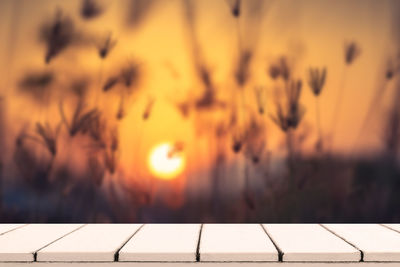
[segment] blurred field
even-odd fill
[[[1,67],[0,92],[0,222],[352,222],[395,222],[400,220],[400,180],[399,167],[400,133],[400,50],[400,4],[394,0],[377,1],[261,0],[206,0],[122,0],[118,1],[96,0],[52,1],[4,0],[0,2]]]

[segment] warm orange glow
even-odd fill
[[[150,170],[156,177],[161,179],[170,180],[176,178],[180,174],[181,174],[184,169],[185,165],[185,161],[184,157],[181,152],[170,155],[172,150],[174,149],[173,145],[169,143],[162,143],[153,148],[150,154],[148,159],[148,163]]]

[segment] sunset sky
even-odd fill
[[[204,119],[201,115],[190,115],[187,119],[176,109],[176,104],[202,95],[193,70],[193,60],[188,41],[188,31],[181,0],[157,1],[140,24],[133,26],[126,23],[128,1],[99,1],[105,9],[104,15],[90,21],[84,21],[79,16],[80,1],[44,0],[1,0],[0,5],[0,55],[1,67],[0,92],[9,99],[7,117],[9,138],[14,137],[28,122],[46,119],[55,121],[59,119],[58,100],[54,100],[46,114],[29,99],[17,93],[16,85],[26,71],[50,69],[60,74],[60,85],[71,77],[87,74],[98,84],[99,76],[104,81],[130,59],[138,60],[145,71],[139,94],[134,96],[125,119],[120,122],[121,164],[125,173],[135,172],[132,162],[140,162],[145,173],[150,150],[156,145],[165,142],[184,142],[188,160],[186,169],[200,173],[207,169],[210,141],[207,136],[199,136],[195,122]],[[390,84],[384,97],[384,105],[376,110],[360,139],[358,134],[372,96],[384,77],[388,58],[397,56],[392,19],[398,6],[391,1],[361,0],[322,1],[318,0],[277,0],[265,1],[261,17],[245,15],[238,20],[243,46],[255,45],[255,56],[251,66],[251,77],[243,97],[246,106],[255,108],[254,86],[265,86],[266,112],[263,118],[267,126],[267,149],[278,155],[284,153],[282,132],[270,119],[268,114],[274,113],[274,85],[267,73],[268,66],[283,54],[294,60],[294,72],[296,77],[303,79],[302,101],[307,111],[299,132],[310,129],[311,135],[303,149],[312,152],[316,138],[315,119],[315,99],[305,80],[309,67],[327,67],[327,81],[320,98],[322,133],[329,140],[334,106],[339,87],[344,84],[343,105],[336,129],[333,150],[339,153],[349,153],[355,146],[357,151],[380,149],[383,116],[389,106],[394,83]],[[229,93],[235,85],[232,76],[233,68],[238,56],[237,24],[229,9],[230,0],[195,0],[195,27],[204,61],[211,70],[221,99],[230,99]],[[93,45],[83,45],[75,49],[68,49],[58,56],[48,66],[44,62],[45,47],[38,41],[38,29],[42,23],[53,17],[57,7],[74,19],[77,29],[84,34],[95,36],[103,36],[111,32],[113,37],[117,39],[117,45],[106,60],[101,62]],[[344,43],[355,41],[361,47],[361,54],[350,67],[344,65]],[[115,109],[119,99],[103,95],[100,100],[105,109]],[[141,116],[150,98],[155,100],[150,119],[144,123]],[[57,95],[62,98],[62,85]],[[251,2],[243,1],[243,9]],[[80,162],[78,154],[73,160]],[[205,115],[217,118],[217,114]],[[232,161],[238,160],[231,154]]]

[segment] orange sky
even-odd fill
[[[122,121],[120,128],[122,147],[121,163],[128,168],[137,156],[134,152],[139,150],[140,158],[145,164],[148,151],[157,143],[179,140],[193,145],[187,148],[198,166],[207,161],[207,139],[197,139],[192,117],[185,121],[171,102],[184,100],[187,94],[197,94],[190,52],[188,48],[185,24],[180,0],[159,1],[138,29],[126,29],[123,21],[125,1],[101,1],[106,8],[105,15],[90,22],[85,22],[78,18],[79,1],[43,0],[20,0],[18,11],[13,11],[13,0],[2,0],[0,4],[0,50],[2,91],[9,84],[9,90],[6,94],[13,98],[10,115],[17,124],[13,126],[16,132],[24,121],[38,115],[27,109],[27,100],[14,92],[16,82],[24,71],[44,67],[44,48],[37,40],[37,29],[44,19],[53,15],[55,8],[59,7],[76,19],[78,27],[88,32],[103,34],[111,31],[118,40],[117,46],[103,65],[105,75],[112,73],[129,58],[138,58],[146,70],[144,87],[129,111],[126,119]],[[335,150],[342,152],[348,151],[353,144],[367,107],[387,58],[393,51],[391,25],[391,2],[370,0],[338,1],[303,0],[268,1],[266,14],[260,22],[260,34],[256,57],[251,67],[252,75],[246,95],[247,105],[255,105],[252,86],[261,85],[266,87],[267,113],[273,112],[272,92],[273,84],[265,72],[270,61],[283,54],[296,55],[296,76],[304,79],[309,66],[326,66],[328,70],[327,84],[321,96],[321,116],[323,132],[328,135],[333,114],[334,100],[343,77],[343,46],[345,42],[355,40],[360,46],[363,54],[347,69],[343,107],[335,135]],[[198,38],[207,63],[214,72],[214,81],[225,95],[231,85],[232,65],[236,56],[237,46],[236,25],[224,0],[203,0],[197,2],[197,26]],[[56,58],[49,66],[53,69],[63,69],[64,80],[78,73],[86,72],[98,77],[100,62],[94,49],[84,48],[78,50],[70,49]],[[358,148],[372,149],[380,146],[381,117],[371,121],[367,131],[359,141]],[[308,144],[309,150],[315,140],[315,119],[314,98],[307,85],[303,91],[302,102],[308,109],[303,123],[312,127],[313,135]],[[265,116],[268,127],[268,150],[279,151],[283,137],[279,129]],[[144,123],[140,117],[149,96],[157,99],[150,120]],[[252,40],[251,31],[244,21],[241,25],[241,35],[244,40]],[[178,73],[178,77],[172,77],[169,65]],[[385,99],[390,99],[390,88]],[[14,27],[10,24],[14,15]],[[15,40],[10,44],[10,37]]]

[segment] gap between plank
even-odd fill
[[[29,224],[23,224],[15,228],[9,230],[0,234],[0,236],[8,233],[21,228],[26,226]]]
[[[357,249],[360,253],[360,262],[364,262],[364,252],[359,248],[355,245],[350,242],[336,233],[325,226],[321,224],[318,225],[320,226],[332,234],[344,241],[348,244],[352,246],[353,248]]]
[[[284,253],[283,252],[279,247],[272,237],[268,232],[265,226],[261,224],[260,225],[260,226],[266,234],[270,240],[271,241],[278,252],[278,260],[279,262],[283,262],[283,257]]]
[[[383,224],[379,224],[379,225],[388,229],[394,231],[398,233],[400,233],[400,231],[396,230],[397,229],[392,228],[389,226]]]
[[[49,243],[41,248],[37,250],[33,253],[34,259],[34,260],[32,261],[37,262],[37,253],[41,250],[47,247],[57,241],[78,230],[86,226],[88,224],[83,224],[85,225],[79,226],[79,227],[75,229],[70,232],[67,233],[53,241]]]
[[[196,262],[199,262],[200,260],[200,248],[201,238],[202,234],[203,224],[201,224],[199,232],[199,236],[196,250]]]
[[[114,262],[118,262],[119,260],[119,253],[122,248],[131,240],[136,233],[140,231],[140,229],[141,229],[147,224],[142,224],[129,238],[125,241],[119,249],[118,248],[114,255]]]

